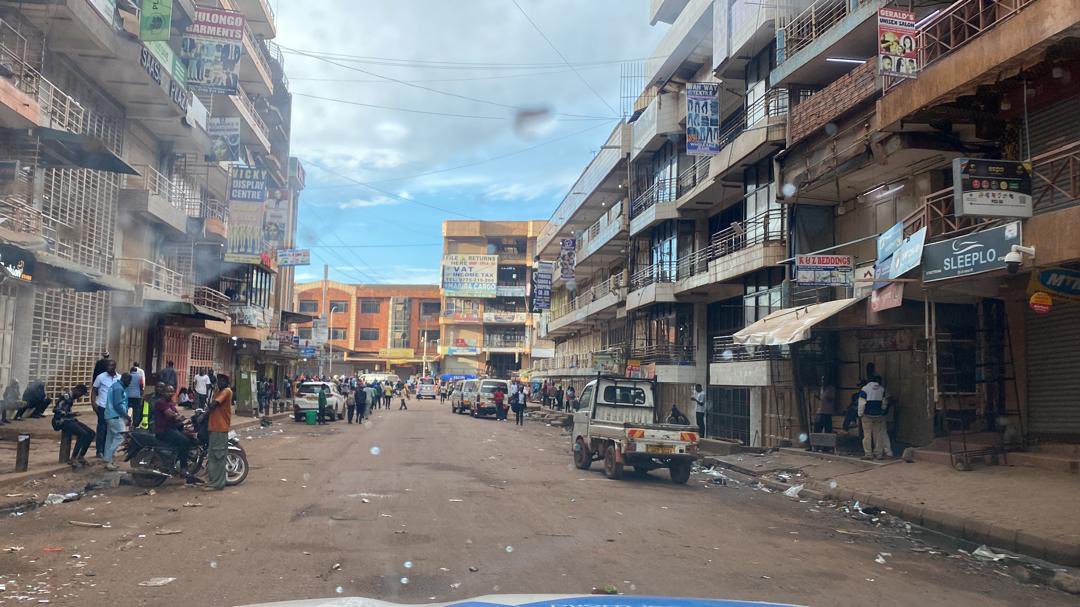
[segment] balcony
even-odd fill
[[[267,38],[276,38],[276,18],[270,0],[233,0],[233,4],[236,9],[244,13],[248,25],[255,34]]]
[[[578,322],[588,319],[598,320],[614,318],[617,314],[617,306],[626,299],[626,288],[623,282],[622,274],[617,274],[579,293],[573,298],[559,306],[554,306],[551,310],[551,316],[547,328],[547,337],[558,335],[565,332],[563,330]]]
[[[499,297],[526,297],[526,284],[522,282],[520,283],[500,283],[496,285],[496,295]]]
[[[185,293],[183,274],[157,263],[142,258],[117,258],[118,274],[135,284],[136,289],[134,305],[141,305],[144,300],[180,301],[184,297]]]
[[[226,318],[229,316],[229,310],[230,302],[228,297],[223,293],[210,287],[202,286],[196,286],[191,290],[190,299],[195,305],[221,315]]]
[[[659,179],[652,184],[631,202],[630,214],[629,233],[631,237],[663,221],[678,217],[677,209],[674,203],[677,198],[677,179]]]
[[[876,33],[876,18],[878,6],[882,3],[877,0],[817,0],[776,32],[777,48],[777,67],[772,71],[769,81],[772,86],[780,86],[795,82],[808,85],[829,83],[850,69],[850,65],[826,61],[827,56],[860,59],[874,54]]]
[[[597,352],[558,354],[551,358],[533,360],[532,370],[533,374],[541,374],[546,377],[585,377],[594,376],[598,373],[607,373],[621,375],[625,372],[625,363],[623,359],[623,344],[610,344],[605,348]]]
[[[578,238],[577,248],[577,267],[579,271],[588,269],[594,255],[610,245],[613,251],[625,247],[628,228],[628,222],[626,214],[622,212],[623,206],[620,202],[617,207],[596,222]],[[613,214],[614,218],[610,218]]]
[[[1075,141],[1054,150],[1033,158],[1032,162],[1033,210],[1036,215],[1080,204],[1080,141]]]
[[[631,349],[630,358],[639,360],[644,364],[692,366],[696,364],[695,360],[696,352],[694,344],[680,344],[662,343],[660,344],[644,344],[636,345]]]
[[[263,96],[271,96],[274,92],[274,84],[273,73],[268,52],[262,41],[256,38],[249,27],[246,27],[243,38],[243,54],[238,72],[242,86],[251,93]]]
[[[486,306],[483,315],[483,322],[487,324],[495,324],[518,325],[526,324],[528,321],[528,313],[521,311],[502,311],[494,309]]]
[[[644,153],[653,152],[660,148],[667,139],[667,135],[681,133],[682,129],[679,124],[680,102],[680,96],[676,93],[665,93],[653,98],[646,108],[634,122],[630,123],[632,131],[630,157],[631,161],[636,160]]]
[[[249,146],[260,146],[269,155],[272,151],[269,129],[259,114],[254,104],[243,87],[239,86],[237,95],[207,95],[202,98],[204,102],[209,104],[211,115],[218,117],[242,117],[241,125],[240,142]]]
[[[910,235],[925,227],[927,228],[926,242],[946,239],[964,233],[972,231],[976,227],[990,222],[992,218],[981,218],[970,216],[956,217],[954,211],[954,189],[950,187],[930,194],[922,198],[923,202],[918,208],[903,219],[905,237]]]
[[[650,5],[650,25],[655,25],[659,22],[672,23],[676,20],[690,0],[651,0]]]
[[[713,65],[726,80],[734,79],[741,80],[744,76],[744,68],[752,57],[770,44],[776,37],[776,30],[784,27],[789,20],[808,8],[810,0],[791,0],[780,3],[762,3],[756,0],[731,0],[728,15],[719,15],[714,23],[725,29],[730,35],[714,35],[714,46]]]
[[[120,209],[127,212],[133,212],[171,228],[181,234],[186,233],[188,216],[186,207],[185,190],[152,167],[145,165],[133,165],[140,175],[125,175],[119,198]]]
[[[752,387],[790,384],[792,376],[789,348],[778,346],[747,346],[734,343],[731,335],[713,337],[710,354],[709,385],[741,387]]]
[[[627,311],[655,303],[675,302],[674,285],[677,279],[676,266],[675,260],[666,260],[645,266],[632,273],[630,277],[630,290],[626,298],[626,307]]]
[[[679,258],[676,262],[676,277],[675,294],[681,294],[732,280],[766,267],[774,266],[787,257],[787,236],[786,213],[784,207],[766,211],[743,222],[739,222],[712,235],[709,246]]]
[[[527,341],[524,335],[519,336],[515,336],[496,334],[485,334],[483,344],[483,351],[489,353],[524,353],[527,345]]]
[[[713,0],[690,0],[678,11],[677,16],[646,62],[646,86],[664,83],[686,64],[705,65],[712,61]]]
[[[833,122],[856,107],[876,96],[882,89],[882,77],[877,75],[877,58],[871,58],[865,62],[790,109],[790,116],[788,145],[793,145]]]
[[[440,314],[439,324],[476,324],[482,322],[483,316],[483,306],[470,300],[461,300],[454,298],[445,298]]]

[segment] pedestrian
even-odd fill
[[[554,393],[556,409],[562,412],[564,403],[564,392],[563,388],[560,383],[555,389]]]
[[[127,389],[128,405],[131,410],[132,427],[141,427],[143,418],[143,395],[145,384],[145,373],[139,366],[139,362],[133,362],[129,372],[133,378]]]
[[[192,406],[192,402],[191,391],[186,387],[182,387],[178,393],[178,397],[177,404],[182,407],[190,409]]]
[[[400,401],[399,410],[408,410],[406,402],[407,391],[407,387],[404,387],[400,395]]]
[[[128,422],[128,409],[127,388],[132,380],[131,373],[123,373],[118,381],[114,381],[110,386],[106,395],[106,405],[103,413],[107,428],[107,434],[103,457],[106,463],[105,468],[110,471],[115,471],[119,469],[114,463],[115,453],[120,445]],[[109,366],[115,370],[115,362]]]
[[[90,379],[91,384],[101,373],[105,372],[111,355],[108,351],[103,351],[100,359],[96,361],[92,375]]]
[[[166,367],[159,373],[159,382],[171,387],[174,392],[178,384],[177,373],[172,360],[168,360],[166,363]]]
[[[839,413],[837,410],[836,389],[832,382],[827,381],[824,375],[821,379],[821,386],[819,392],[819,402],[816,411],[816,417],[813,431],[816,433],[833,433],[833,416]]]
[[[20,398],[20,385],[17,379],[13,378],[4,390],[2,402],[0,402],[0,425],[6,424],[10,423],[7,417],[8,410],[17,408]]]
[[[345,394],[344,397],[346,401],[347,418],[348,424],[352,424],[354,415],[356,415],[357,405],[357,397],[350,398],[349,394]],[[357,423],[360,423],[360,416],[357,416]]]
[[[576,409],[576,393],[574,387],[571,385],[567,388],[565,397],[566,401],[565,405],[568,412],[572,408]]]
[[[362,422],[366,416],[366,411],[368,399],[368,391],[362,386],[358,386],[355,392],[353,399],[356,418],[358,424]]]
[[[116,372],[116,361],[107,358],[105,370],[93,379],[91,392],[97,421],[95,436],[95,450],[97,458],[104,459],[105,448],[107,436],[107,426],[105,416],[108,394],[111,386],[119,380],[119,376]]]
[[[393,393],[393,387],[390,381],[388,379],[384,385],[383,392],[383,405],[386,410],[390,410],[390,405]]]
[[[524,412],[526,405],[526,397],[524,391],[522,391],[515,395],[515,397],[512,401],[512,407],[515,414],[515,424],[523,427]]]
[[[692,394],[692,400],[694,407],[700,437],[704,438],[706,434],[706,429],[705,425],[706,417],[706,402],[705,393],[702,388],[702,384],[695,384]]]
[[[501,387],[497,387],[493,396],[493,400],[496,407],[496,417],[498,421],[504,421],[505,417],[504,408],[505,394]]]
[[[523,395],[522,404],[527,407],[532,391],[530,382],[525,382],[522,388],[522,393]]]
[[[40,418],[48,406],[51,400],[46,394],[44,382],[38,380],[30,383],[21,398],[22,404],[18,409],[13,420],[21,420],[24,414],[27,410],[31,410],[30,418]]]
[[[75,440],[75,446],[66,462],[73,467],[80,465],[84,467],[88,465],[85,455],[94,436],[94,431],[76,419],[78,414],[72,411],[74,402],[86,395],[88,391],[86,385],[80,383],[61,395],[55,407],[52,422],[53,429],[59,432],[70,434]]]
[[[859,393],[859,401],[858,410],[863,426],[863,439],[864,455],[862,459],[885,459],[891,457],[891,446],[886,427],[886,416],[888,412],[887,395],[879,375],[871,375]]]
[[[377,405],[378,400],[377,383],[373,386],[372,384],[367,384],[363,386],[361,391],[364,393],[365,397],[364,418],[370,417],[371,412]]]
[[[195,406],[199,409],[205,409],[209,395],[212,382],[205,368],[200,368],[194,379],[195,401]]]
[[[268,400],[267,389],[267,384],[265,380],[256,383],[258,413],[262,415],[267,407]]]
[[[545,408],[550,407],[551,393],[550,386],[548,380],[544,380],[541,387],[541,399],[542,403]]]
[[[284,397],[287,401],[292,398],[293,383],[287,375],[284,381]]]
[[[318,424],[322,425],[325,424],[325,417],[327,413],[327,407],[328,403],[326,385],[321,383],[318,395]]]
[[[210,405],[208,421],[208,431],[209,435],[207,463],[208,475],[208,483],[204,490],[215,491],[225,489],[225,466],[227,454],[228,438],[231,422],[233,393],[229,385],[229,377],[223,373],[217,375],[217,391]]]
[[[189,436],[183,432],[185,419],[178,411],[173,401],[171,392],[165,384],[158,383],[155,387],[155,397],[153,406],[154,430],[156,440],[163,444],[169,445],[176,451],[178,471],[185,476],[188,485],[198,482],[189,471],[188,460],[189,451],[195,446],[195,441]]]

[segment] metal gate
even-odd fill
[[[1026,333],[1026,358],[1028,425],[1032,434],[1076,439],[1080,439],[1080,355],[1080,303],[1057,299],[1049,314],[1038,315],[1028,311]]]
[[[708,391],[708,406],[706,416],[706,437],[740,440],[744,445],[750,445],[750,388],[737,388],[709,386]],[[686,415],[693,415],[692,411]]]
[[[227,339],[193,332],[190,336],[190,354],[188,366],[189,372],[188,377],[194,377],[200,369],[212,370],[216,373],[225,372],[227,363],[231,358],[231,352],[225,352]]]
[[[189,386],[189,334],[182,329],[174,327],[164,327],[164,346],[163,351],[165,362],[173,361],[177,376],[177,384],[176,389]],[[158,369],[159,374],[161,369]]]
[[[15,314],[17,294],[16,288],[10,285],[0,285],[0,386],[6,387],[11,380],[11,373],[14,343]]]

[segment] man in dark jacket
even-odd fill
[[[167,386],[171,387],[171,393],[175,393],[178,388],[177,382],[178,384],[177,373],[173,361],[169,360],[166,364],[166,368],[160,371],[159,376],[159,382]]]
[[[66,432],[72,435],[76,440],[75,447],[66,463],[73,467],[77,465],[88,466],[85,455],[95,435],[95,431],[76,419],[77,414],[72,411],[74,402],[86,395],[88,391],[86,384],[78,384],[69,391],[61,395],[55,407],[52,422],[53,429],[59,432]]]
[[[30,418],[41,418],[51,401],[46,395],[44,383],[39,380],[31,382],[22,396],[23,405],[17,411],[13,420],[21,420],[26,410],[32,410]]]

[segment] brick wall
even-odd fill
[[[836,80],[814,95],[791,108],[789,115],[788,142],[789,146],[805,138],[871,97],[881,90],[881,82],[876,72],[877,68],[876,58],[872,58]]]

